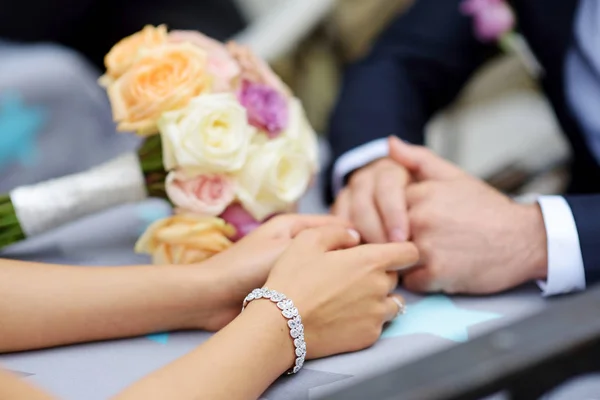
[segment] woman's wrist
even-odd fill
[[[244,276],[237,271],[228,259],[217,255],[193,267],[187,266],[191,273],[187,279],[194,281],[197,288],[199,306],[204,310],[202,320],[198,320],[192,328],[213,331],[218,331],[234,319],[240,312],[243,300],[248,293],[253,288],[249,287]]]
[[[185,265],[159,266],[163,271],[163,282],[171,282],[170,287],[174,294],[179,300],[180,308],[175,312],[179,316],[178,325],[174,329],[197,329],[215,331],[221,328],[233,319],[240,311],[234,312],[232,306],[225,299],[227,286],[217,268],[209,268],[203,263],[195,266]]]
[[[268,360],[271,365],[276,368],[279,374],[283,374],[294,366],[296,357],[294,344],[289,332],[290,332],[286,319],[282,316],[281,311],[276,304],[266,299],[261,299],[250,302],[242,313],[238,318],[248,325],[251,330],[250,335],[255,334],[257,339],[263,344],[268,344],[271,349],[270,355]]]

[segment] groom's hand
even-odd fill
[[[442,291],[449,293],[465,293],[482,294],[502,291],[534,279],[544,279],[547,274],[547,257],[545,228],[541,211],[537,205],[520,205],[483,182],[467,174],[423,147],[408,145],[397,140],[390,139],[390,156],[411,171],[417,182],[407,188],[406,197],[412,237],[421,254],[421,266],[408,272],[404,277],[404,285],[410,290],[424,292]]]
[[[388,158],[382,158],[354,172],[351,177],[348,185],[339,194],[332,209],[333,214],[350,221],[366,242],[371,243],[402,242],[406,240],[409,234],[409,227],[405,199],[405,188],[409,181],[409,175],[404,167]]]

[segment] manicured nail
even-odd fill
[[[402,229],[396,228],[391,231],[390,236],[390,240],[393,242],[403,242],[407,240],[406,235]]]
[[[352,229],[348,229],[349,234],[353,236],[357,241],[360,241],[360,235],[356,230]]]

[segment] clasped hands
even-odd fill
[[[518,203],[421,146],[410,145],[392,136],[389,140],[389,156],[374,162],[354,172],[347,187],[340,192],[332,210],[335,215],[350,221],[367,243],[379,243],[413,241],[420,252],[420,262],[403,273],[403,285],[410,290],[420,292],[434,292],[484,294],[499,292],[532,280],[545,279],[547,275],[547,251],[546,236],[542,213],[537,204],[524,205]]]
[[[539,206],[519,204],[421,146],[413,146],[391,137],[389,156],[354,172],[348,185],[339,195],[332,210],[335,215],[321,216],[287,215],[274,218],[243,239],[230,249],[211,258],[198,267],[212,277],[210,303],[202,302],[209,314],[202,317],[203,324],[192,326],[210,330],[220,330],[239,314],[241,301],[250,290],[264,285],[287,295],[301,311],[308,347],[308,359],[364,348],[377,341],[384,323],[393,319],[399,311],[397,295],[393,293],[401,273],[404,286],[411,291],[484,294],[505,290],[531,280],[544,279],[547,273],[546,237],[542,214]]]

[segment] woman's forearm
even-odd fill
[[[0,260],[0,352],[18,351],[80,342],[124,337],[168,330],[202,328],[204,323],[211,318],[216,309],[210,287],[219,286],[214,282],[216,269],[184,266],[78,267],[50,265],[6,260]]]
[[[146,377],[115,398],[115,400],[152,400],[167,399],[190,400],[196,399],[227,400],[243,400],[256,399],[267,389],[270,384],[292,366],[295,359],[293,342],[290,337],[286,321],[277,307],[269,301],[258,301],[250,304],[246,310],[231,323],[194,351]]]
[[[53,397],[20,379],[8,372],[3,371],[0,367],[0,399],[29,400],[55,400]]]

